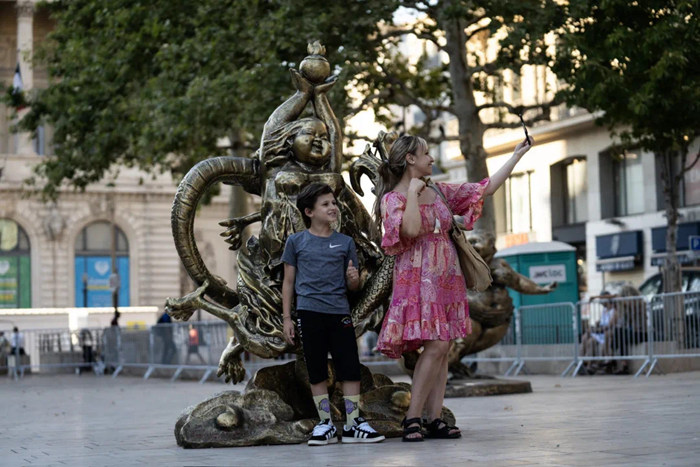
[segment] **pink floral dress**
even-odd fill
[[[420,348],[425,340],[439,340],[448,341],[466,336],[471,330],[465,284],[454,245],[449,236],[451,225],[450,211],[439,195],[432,204],[420,204],[421,224],[419,235],[414,238],[400,237],[400,227],[407,200],[403,194],[392,191],[383,196],[381,207],[384,232],[381,245],[387,255],[396,255],[394,271],[392,299],[379,335],[377,347],[384,354],[392,358],[399,358],[402,353]],[[487,178],[477,183],[452,184],[442,183],[436,184],[445,196],[454,214],[463,216],[466,228],[471,229],[474,223],[481,215],[484,193],[489,182]],[[435,232],[435,218],[439,219],[439,232]]]

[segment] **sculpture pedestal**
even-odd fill
[[[187,448],[229,447],[280,444],[295,444],[305,442],[318,419],[310,389],[306,368],[301,359],[284,364],[267,367],[258,371],[248,383],[243,394],[233,391],[224,392],[185,410],[175,425],[175,435],[178,445]],[[376,430],[388,438],[402,436],[401,423],[410,402],[410,385],[406,383],[395,383],[385,375],[372,373],[362,364],[361,369],[361,387],[360,412]],[[329,360],[329,392],[332,419],[340,429],[345,419],[342,384],[336,380],[335,370]],[[449,425],[456,422],[451,410],[443,407],[441,416]]]

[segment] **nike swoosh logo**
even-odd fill
[[[338,244],[336,245],[330,244],[329,244],[329,247],[332,248],[340,247],[342,245]]]

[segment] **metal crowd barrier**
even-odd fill
[[[98,371],[96,358],[104,352],[104,335],[106,330],[101,328],[84,328],[79,330],[53,329],[24,330],[20,332],[19,344],[13,352],[0,349],[0,371],[7,371],[9,376],[16,378],[24,376],[25,373],[33,370],[51,372],[65,372]]]
[[[478,353],[466,357],[461,360],[466,364],[479,363],[491,365],[495,373],[503,373],[504,376],[511,376],[520,364],[520,349],[519,340],[520,332],[519,328],[520,324],[519,313],[519,309],[514,309],[509,327],[504,336],[499,343]]]
[[[168,377],[173,381],[185,375],[198,378],[201,384],[217,372],[220,356],[234,335],[227,323],[219,321],[193,322],[159,324],[148,327],[131,328],[127,327],[87,328],[73,331],[65,329],[22,330],[23,355],[12,355],[0,348],[0,371],[6,370],[10,377],[21,378],[26,373],[32,371],[44,374],[93,372],[97,374],[110,374],[114,378],[125,372],[142,375],[146,379],[153,376]],[[290,354],[281,356],[277,359],[264,359],[245,352],[242,356],[247,380],[260,368],[294,360],[297,356]],[[382,356],[362,356],[361,361],[367,365],[379,365],[392,360]]]
[[[566,302],[541,305],[522,306],[519,310],[520,323],[516,327],[519,333],[518,340],[518,363],[512,376],[516,376],[524,368],[526,363],[541,362],[560,362],[567,365],[561,375],[566,375],[575,364],[578,351],[578,315],[574,304]]]
[[[685,292],[642,297],[619,297],[607,300],[601,299],[576,303],[562,303],[522,306],[515,310],[509,329],[500,343],[478,354],[465,357],[462,361],[491,365],[506,376],[516,376],[522,371],[533,373],[557,373],[574,377],[588,369],[613,362],[638,365],[635,378],[646,372],[647,377],[655,370],[659,371],[659,361],[674,371],[700,370],[700,292]],[[92,371],[97,374],[110,374],[114,377],[127,370],[134,374],[142,371],[144,379],[156,375],[176,380],[186,374],[203,382],[217,372],[220,356],[232,337],[231,328],[222,321],[160,324],[145,328],[88,328],[72,331],[64,329],[23,330],[23,354],[18,348],[15,355],[0,347],[0,371],[6,371],[10,377],[19,378],[29,371],[45,373]],[[280,363],[279,360],[262,359],[245,353],[243,357],[248,379],[260,368]],[[360,360],[367,365],[381,365],[391,361],[382,356],[371,357],[363,355]],[[287,361],[294,355],[281,357]]]
[[[649,353],[650,365],[649,373],[657,366],[659,359],[678,359],[677,364],[689,358],[700,358],[700,292],[686,292],[684,293],[671,293],[655,295],[649,300],[648,309],[649,332],[651,336]],[[694,369],[687,366],[678,369]]]
[[[507,370],[498,372],[506,376],[517,376],[521,371],[551,373],[555,371],[563,376],[575,377],[583,372],[593,374],[584,370],[603,364],[598,368],[609,368],[613,361],[624,366],[634,362],[638,367],[634,375],[635,379],[644,373],[647,377],[658,368],[658,362],[663,359],[677,371],[700,370],[700,292],[686,292],[654,295],[650,297],[617,297],[609,299],[599,298],[591,301],[523,306],[515,310],[510,330],[499,344],[479,354],[465,357],[463,362],[509,363]]]

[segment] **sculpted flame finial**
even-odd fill
[[[307,52],[312,55],[324,55],[326,54],[326,50],[324,46],[320,43],[321,42],[317,40],[312,43],[309,43],[307,47]]]

